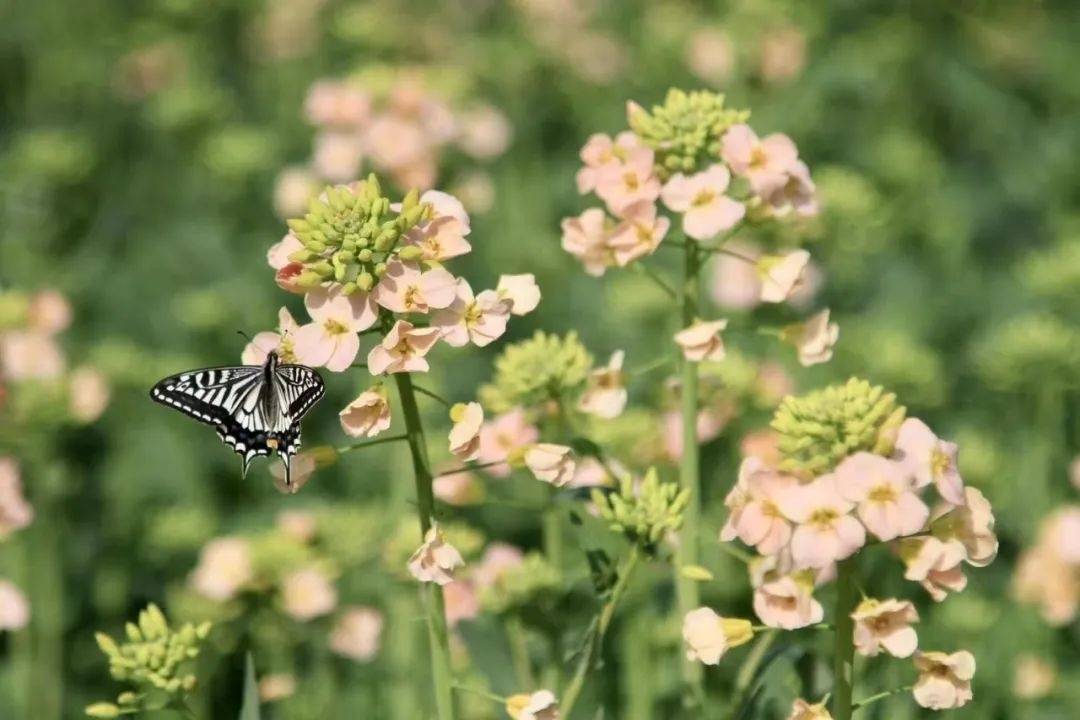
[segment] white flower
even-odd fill
[[[625,376],[622,370],[624,358],[624,352],[620,350],[613,353],[607,365],[592,371],[588,377],[587,386],[579,400],[579,410],[606,419],[614,418],[621,414],[627,402],[627,390],[625,386]]]
[[[499,297],[508,299],[512,302],[511,313],[520,316],[525,315],[534,310],[541,300],[541,291],[535,280],[535,276],[530,273],[515,275],[501,275],[497,284],[496,291]]]
[[[527,466],[537,479],[551,484],[556,487],[563,487],[571,482],[575,474],[576,464],[570,447],[548,443],[539,443],[527,449],[524,460]]]
[[[409,571],[420,582],[433,582],[441,586],[448,584],[454,580],[454,573],[457,568],[464,566],[464,561],[457,549],[446,542],[437,523],[433,523],[427,532],[422,545],[413,553],[408,562]]]
[[[788,299],[802,280],[803,273],[810,259],[810,253],[804,250],[796,250],[782,256],[770,255],[764,255],[758,259],[757,265],[761,280],[761,298],[762,302],[781,303]]]
[[[474,461],[478,455],[480,446],[479,433],[484,420],[484,414],[481,405],[475,401],[467,404],[455,404],[449,412],[454,424],[449,434],[449,451],[462,461]]]

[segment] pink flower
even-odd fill
[[[929,516],[929,509],[915,492],[909,472],[902,464],[868,452],[858,452],[842,461],[835,470],[836,485],[844,499],[857,504],[857,514],[867,529],[881,540],[888,541],[901,536],[913,535],[923,529]]]
[[[719,28],[709,27],[702,27],[691,34],[685,57],[687,65],[691,72],[701,79],[717,85],[722,85],[729,80],[735,66],[735,48],[728,34]]]
[[[330,613],[337,606],[338,598],[336,589],[328,577],[322,571],[310,566],[293,572],[283,578],[281,586],[281,599],[284,612],[295,620],[306,622]]]
[[[425,535],[423,544],[413,553],[408,562],[409,571],[419,582],[434,582],[442,587],[454,581],[454,572],[464,565],[464,561],[457,549],[447,543],[437,523],[433,523]]]
[[[242,351],[241,362],[246,365],[262,365],[270,351],[277,353],[282,362],[292,363],[297,361],[295,350],[295,340],[299,326],[286,307],[281,307],[278,314],[279,322],[277,332],[266,331],[257,333]]]
[[[796,77],[803,71],[806,61],[806,36],[799,28],[789,26],[770,31],[761,39],[760,58],[760,72],[763,80],[769,83],[777,83],[787,81]]]
[[[87,366],[80,366],[72,371],[69,381],[69,412],[76,421],[82,423],[91,423],[99,418],[108,405],[110,397],[110,390],[104,375],[94,368]]]
[[[490,159],[503,154],[509,146],[513,133],[513,129],[509,121],[501,111],[491,105],[483,105],[465,113],[461,119],[461,125],[457,143],[466,154],[478,159]]]
[[[457,280],[442,267],[436,267],[422,272],[418,265],[394,260],[388,264],[386,271],[372,293],[374,300],[380,305],[394,312],[405,313],[427,313],[431,309],[446,308],[453,302],[456,290]]]
[[[718,306],[731,309],[746,310],[756,307],[761,301],[761,279],[755,263],[760,251],[756,246],[734,241],[725,243],[725,247],[730,253],[717,253],[713,262],[711,286],[711,296]]]
[[[310,87],[304,105],[304,111],[309,123],[316,125],[349,126],[359,126],[368,119],[371,109],[371,98],[368,93],[345,82],[323,80],[315,83]]]
[[[779,133],[770,135],[761,140],[747,124],[737,124],[728,129],[722,139],[722,157],[735,174],[746,177],[755,193],[762,196],[768,195],[783,187],[787,181],[789,173],[799,156],[795,145],[788,136]]]
[[[818,214],[818,205],[816,197],[816,186],[811,178],[809,170],[803,162],[797,161],[789,168],[786,180],[783,184],[763,195],[763,199],[773,213],[778,216],[783,216],[793,212],[800,217],[812,217]]]
[[[935,710],[955,708],[964,706],[972,699],[971,682],[976,670],[975,658],[968,651],[960,651],[952,654],[937,652],[919,652],[914,659],[914,664],[920,674],[913,690],[914,698],[920,706]]]
[[[949,592],[961,592],[966,586],[967,582],[960,565],[965,556],[963,545],[957,542],[944,542],[935,537],[921,537],[901,540],[899,544],[899,553],[906,566],[905,578],[920,583],[936,602],[942,602]]]
[[[601,169],[611,165],[617,165],[631,152],[643,147],[640,141],[634,133],[627,131],[619,134],[614,142],[607,134],[595,134],[589,137],[580,154],[584,167],[577,173],[576,180],[579,193],[584,194],[595,190]]]
[[[358,662],[366,662],[372,660],[378,653],[380,646],[380,639],[384,623],[383,615],[376,609],[370,607],[352,606],[346,608],[331,632],[329,643],[330,649],[337,654]]]
[[[304,295],[308,288],[301,287],[297,282],[305,267],[299,262],[290,261],[289,256],[296,252],[304,249],[302,243],[290,231],[284,238],[269,249],[267,255],[268,264],[275,270],[275,283],[282,289],[288,292]]]
[[[289,167],[282,170],[276,178],[273,196],[274,208],[277,215],[282,218],[289,218],[301,216],[305,214],[310,200],[318,194],[318,181],[307,167]]]
[[[13,330],[6,332],[0,332],[0,375],[11,381],[30,380],[50,380],[58,377],[64,372],[66,363],[60,348],[52,336],[39,331],[29,330]]]
[[[48,335],[56,335],[69,327],[72,319],[72,310],[69,302],[63,294],[55,290],[47,289],[34,294],[27,309],[27,321],[29,328],[33,331]]]
[[[448,307],[435,313],[432,318],[432,326],[440,331],[442,339],[451,346],[461,347],[471,342],[480,347],[486,346],[504,334],[513,306],[513,301],[500,296],[497,291],[485,290],[474,296],[470,284],[462,278],[457,281],[456,294]]]
[[[455,404],[449,412],[454,424],[449,434],[449,451],[460,460],[465,461],[475,460],[479,453],[480,443],[479,435],[484,419],[483,409],[479,403],[471,402],[467,404]]]
[[[824,608],[813,596],[813,578],[804,572],[786,575],[773,580],[767,580],[755,588],[753,603],[755,613],[762,622],[771,627],[793,630],[822,622],[824,615]]]
[[[682,348],[683,356],[692,362],[713,361],[721,361],[725,356],[725,350],[720,333],[727,325],[727,320],[700,321],[676,333],[674,337],[675,342]]]
[[[651,203],[659,197],[661,190],[660,180],[653,174],[654,152],[646,147],[638,147],[623,153],[624,157],[617,162],[606,164],[597,170],[595,192],[606,203],[609,210],[615,215],[620,216],[631,205],[640,201]]]
[[[692,661],[698,660],[707,665],[717,665],[722,657],[728,650],[750,641],[753,636],[752,626],[748,620],[735,618],[724,618],[708,607],[701,607],[687,613],[683,622],[682,633],[687,649],[687,658]]]
[[[792,294],[803,279],[803,275],[811,255],[806,250],[796,250],[782,256],[772,255],[764,255],[758,259],[757,265],[762,284],[761,293],[762,302],[780,303],[790,298]]]
[[[460,470],[436,474],[432,482],[434,496],[440,501],[450,505],[459,506],[475,505],[484,499],[484,488],[471,472]]]
[[[934,535],[942,540],[958,542],[963,546],[967,563],[977,567],[983,567],[991,563],[996,557],[998,549],[998,541],[994,531],[995,520],[991,505],[979,489],[971,487],[964,487],[965,504],[961,505],[943,504],[935,509],[931,522],[931,528]],[[1075,564],[1080,564],[1080,510],[1063,509],[1058,518],[1073,518],[1057,535],[1059,539],[1058,550],[1062,557]]]
[[[798,525],[793,534],[791,544],[792,560],[798,568],[823,568],[835,561],[843,560],[856,552],[865,542],[865,530],[858,520],[848,514],[854,505],[842,497],[837,489],[835,475],[824,475],[806,485],[794,488],[780,500],[781,509],[787,517]]]
[[[0,540],[31,523],[34,517],[34,511],[32,507],[26,500],[23,494],[18,464],[12,457],[0,457]]]
[[[302,543],[308,543],[315,537],[318,531],[318,523],[316,518],[312,513],[301,510],[286,510],[278,513],[275,520],[276,528],[289,537]]]
[[[673,175],[663,187],[662,196],[664,204],[674,212],[683,213],[682,227],[689,237],[699,240],[708,240],[735,226],[745,216],[745,206],[724,194],[730,182],[730,173],[722,164],[714,164],[704,171],[687,177],[681,173]]]
[[[12,582],[0,578],[0,631],[14,631],[22,629],[28,624],[30,617],[30,606],[24,594]]]
[[[829,361],[833,354],[833,347],[838,340],[839,328],[837,324],[829,322],[829,310],[827,308],[810,317],[806,322],[785,328],[782,337],[796,347],[800,365],[807,367]]]
[[[456,580],[443,587],[445,614],[448,626],[453,628],[462,620],[470,620],[479,616],[480,608],[479,598],[472,583],[466,580]]]
[[[659,246],[670,226],[670,220],[665,217],[657,217],[657,208],[653,202],[639,201],[626,207],[622,216],[623,220],[614,230],[608,239],[608,245],[618,266],[622,267],[639,258],[652,254]]]
[[[834,720],[831,714],[827,709],[824,702],[813,704],[803,699],[799,698],[794,701],[792,708],[787,720]]]
[[[957,467],[957,457],[958,449],[957,444],[940,440],[925,423],[916,418],[907,418],[900,427],[897,436],[896,448],[902,455],[903,460],[915,476],[917,487],[923,487],[933,482],[942,498],[955,505],[961,505],[965,502],[963,482]]]
[[[190,577],[190,584],[197,593],[207,598],[221,602],[233,598],[241,588],[253,578],[254,573],[251,561],[248,543],[241,538],[223,537],[209,541],[202,549],[198,564]]]
[[[469,217],[462,204],[458,199],[447,193],[429,189],[421,195],[420,202],[428,204],[431,208],[431,217],[425,222],[409,231],[405,237],[406,244],[418,246],[423,251],[421,259],[428,262],[439,262],[469,253],[472,249],[465,237],[471,230]]]
[[[571,448],[566,446],[549,443],[539,443],[532,446],[526,451],[524,459],[527,466],[537,479],[557,487],[563,487],[570,483],[575,473],[576,464]]]
[[[480,433],[480,444],[477,462],[487,465],[500,462],[520,453],[527,447],[536,442],[539,436],[538,429],[528,421],[526,414],[521,408],[516,408],[499,415],[482,426]],[[484,469],[488,474],[499,477],[504,477],[510,474],[509,465],[492,465]]]
[[[730,413],[724,408],[705,408],[700,410],[696,418],[695,437],[699,443],[707,442],[718,437],[721,432],[731,419]],[[664,414],[662,420],[662,429],[664,444],[664,450],[668,457],[674,460],[681,458],[683,450],[683,430],[681,413],[677,411],[672,411]]]
[[[894,657],[903,658],[911,656],[918,647],[918,637],[911,624],[919,620],[918,614],[912,602],[893,599],[881,600],[866,598],[858,605],[851,616],[855,621],[854,642],[859,654],[870,657],[877,656],[882,649]]]
[[[511,314],[518,316],[523,316],[533,311],[538,305],[541,299],[541,292],[533,274],[528,273],[517,275],[501,275],[497,284],[496,291],[500,298],[511,300]]]
[[[621,350],[613,353],[607,365],[590,372],[586,387],[579,400],[578,406],[581,411],[603,418],[611,419],[621,414],[627,402],[627,391],[625,385],[625,375],[622,370],[624,354]]]
[[[319,176],[331,182],[350,182],[358,176],[363,159],[364,145],[364,138],[358,133],[332,130],[320,131],[315,137],[312,159],[312,166]]]
[[[359,351],[360,343],[358,333],[370,328],[377,320],[378,310],[369,294],[361,292],[345,295],[338,286],[328,289],[314,289],[305,296],[305,305],[313,322],[298,328],[294,335],[294,351],[298,360],[304,364],[315,367],[325,366],[331,372],[341,372],[349,368]]]
[[[380,384],[363,392],[339,412],[339,418],[343,431],[351,437],[363,437],[372,438],[390,427],[391,421],[391,415],[386,393]]]
[[[389,113],[375,118],[366,129],[363,146],[377,167],[395,173],[406,168],[418,166],[429,160],[433,150],[430,138],[419,124],[412,119]]]
[[[368,371],[374,375],[401,372],[427,372],[430,368],[425,356],[439,338],[440,330],[434,327],[426,328],[416,328],[409,322],[399,319],[379,345],[375,346],[368,355]]]
[[[607,268],[615,264],[614,254],[608,244],[610,237],[610,231],[604,210],[597,208],[592,208],[585,211],[578,217],[566,218],[561,222],[562,234],[561,244],[564,250],[573,255],[581,261],[587,274],[594,276],[602,276]]]
[[[758,458],[747,458],[741,463],[738,482],[724,502],[733,511],[721,532],[721,540],[728,541],[737,537],[748,545],[755,546],[762,555],[772,555],[787,546],[792,534],[792,529],[780,509],[781,498],[790,493],[798,483],[794,478],[776,472],[768,468]]]
[[[494,542],[488,546],[478,565],[474,569],[472,576],[478,588],[484,589],[495,586],[508,571],[521,566],[524,559],[522,551],[517,547],[504,543]]]

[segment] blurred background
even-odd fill
[[[625,128],[625,102],[659,103],[669,87],[722,90],[761,133],[783,131],[795,140],[817,183],[822,213],[758,244],[802,242],[817,268],[807,303],[830,307],[842,330],[833,362],[804,371],[781,346],[734,335],[731,364],[717,380],[721,411],[704,453],[709,518],[716,528],[741,452],[766,422],[779,395],[858,375],[884,385],[943,436],[959,442],[961,470],[994,504],[1002,546],[996,563],[972,574],[968,590],[924,611],[920,635],[935,648],[966,647],[979,658],[974,701],[955,718],[1073,718],[1080,699],[1080,558],[1067,552],[1079,531],[1080,352],[1080,5],[1068,2],[832,2],[827,7],[794,1],[424,0],[92,0],[81,3],[3,2],[0,15],[0,458],[0,717],[41,720],[81,716],[84,705],[117,694],[92,634],[114,632],[151,600],[177,620],[212,618],[219,624],[200,666],[199,717],[237,717],[245,648],[253,649],[270,718],[425,718],[425,636],[404,560],[415,545],[411,471],[404,450],[392,445],[344,456],[291,498],[275,492],[265,463],[241,480],[238,461],[208,430],[150,403],[146,391],[160,377],[193,367],[237,362],[247,334],[275,327],[278,307],[303,308],[273,283],[265,253],[321,186],[378,172],[392,192],[435,186],[460,196],[471,214],[473,253],[455,264],[478,287],[490,287],[502,273],[534,273],[545,295],[538,311],[513,323],[502,344],[544,331],[576,331],[599,363],[622,348],[640,366],[663,352],[673,327],[671,307],[645,276],[628,271],[590,278],[559,246],[559,220],[585,209],[573,182],[587,135]],[[612,634],[607,663],[588,700],[612,718],[677,718],[678,628],[661,623],[644,588]],[[462,550],[471,561],[497,540],[529,551],[539,545],[536,515],[479,497],[507,495],[500,479],[477,476],[442,492]],[[315,562],[333,583],[298,590],[314,610],[235,598],[206,578],[207,542],[241,537],[257,573],[278,584],[279,567]],[[505,695],[517,691],[489,598],[463,602],[454,642],[474,685]],[[490,375],[499,346],[437,355],[428,384],[453,401],[470,400]],[[305,423],[307,446],[343,443],[335,412],[369,383],[361,371],[328,377],[328,396]],[[706,560],[723,581],[702,588],[712,607],[747,605],[746,573],[718,551]],[[796,654],[776,665],[762,717],[776,717],[812,669]],[[729,288],[730,266],[709,268],[705,288],[717,315],[770,319]],[[662,437],[662,410],[630,410],[608,438]],[[869,690],[910,682],[908,664],[881,662]],[[901,698],[866,715],[897,720],[931,715]],[[482,698],[465,698],[465,718],[499,718],[502,708]],[[708,673],[718,694],[734,683],[735,663]],[[658,389],[632,388],[632,402],[655,408]],[[432,437],[441,438],[445,411],[432,407]],[[354,635],[332,639],[347,611]],[[566,626],[579,632],[588,617],[566,613]]]

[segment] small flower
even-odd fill
[[[797,161],[789,168],[786,180],[782,185],[763,195],[763,199],[773,214],[779,216],[784,216],[792,212],[801,217],[814,217],[818,212],[818,205],[816,197],[816,186],[811,178],[809,170],[803,162]]]
[[[519,316],[525,315],[533,311],[538,305],[541,299],[541,292],[533,274],[527,273],[518,275],[501,275],[497,284],[496,291],[500,298],[507,299],[511,301],[511,314]]]
[[[865,530],[858,520],[848,514],[854,505],[842,497],[836,486],[836,478],[832,475],[824,475],[804,486],[792,488],[781,500],[781,509],[787,517],[798,525],[793,534],[791,544],[792,558],[797,568],[823,568],[835,561],[843,560],[856,552],[865,542]]]
[[[654,156],[653,150],[643,147],[638,147],[624,153],[624,159],[603,166],[597,171],[595,192],[607,205],[610,211],[616,215],[621,215],[626,208],[639,201],[653,202],[660,195],[661,187],[660,180],[653,174]]]
[[[314,538],[318,530],[318,524],[314,514],[301,510],[286,510],[278,513],[276,520],[277,529],[289,537],[303,543],[308,543]]]
[[[22,629],[28,624],[30,617],[30,606],[24,594],[12,582],[0,578],[0,631],[13,631]]]
[[[31,523],[34,517],[34,510],[24,497],[18,465],[14,459],[9,457],[0,457],[0,540]]]
[[[479,347],[486,346],[505,333],[508,320],[513,308],[513,302],[499,295],[497,291],[486,290],[474,296],[470,285],[465,279],[458,279],[455,297],[449,307],[438,311],[432,316],[432,326],[440,330],[442,339],[448,344],[455,347],[461,347],[471,342]]]
[[[364,136],[351,131],[325,130],[317,133],[314,139],[311,165],[319,176],[329,181],[343,183],[356,179],[361,167],[364,155],[365,145]]]
[[[389,310],[400,313],[426,313],[433,309],[447,308],[453,302],[457,291],[457,279],[443,268],[437,267],[423,271],[415,264],[395,260],[388,263],[386,271],[372,293],[375,302]]]
[[[538,443],[529,448],[526,452],[524,457],[525,463],[536,478],[557,487],[563,487],[570,483],[574,476],[576,464],[571,448],[560,445],[548,443]]]
[[[303,264],[289,259],[292,254],[305,249],[302,242],[290,231],[284,238],[269,249],[267,255],[268,264],[275,270],[275,282],[283,290],[296,294],[305,294],[307,289],[299,284],[298,280],[304,269]]]
[[[445,615],[449,627],[454,628],[461,620],[473,620],[479,615],[480,609],[479,597],[473,584],[466,580],[456,580],[444,586],[443,591]]]
[[[753,637],[752,623],[748,620],[737,618],[723,618],[708,607],[701,607],[687,613],[684,619],[682,631],[683,638],[687,646],[687,658],[692,661],[698,660],[707,665],[717,665],[722,657],[728,650],[750,641]]]
[[[294,351],[299,361],[310,366],[324,366],[332,372],[341,372],[349,368],[359,351],[360,343],[358,333],[370,328],[377,321],[378,311],[369,294],[360,291],[346,297],[338,286],[328,290],[319,288],[308,293],[305,297],[305,305],[313,322],[296,329],[294,337]]]
[[[757,262],[758,271],[761,279],[761,298],[762,302],[781,303],[788,299],[802,280],[803,275],[810,258],[809,252],[802,250],[795,250],[782,256],[772,255],[762,255]]]
[[[721,540],[730,540],[737,537],[748,545],[753,545],[762,555],[773,555],[788,545],[792,534],[792,528],[778,506],[785,495],[791,493],[798,484],[797,480],[769,469],[758,458],[747,458],[741,463],[738,482],[725,500],[732,513],[721,534]]]
[[[814,583],[812,573],[799,572],[763,582],[755,588],[753,602],[755,614],[766,625],[787,630],[792,630],[820,623],[824,616],[824,608],[813,596]]]
[[[496,542],[489,545],[485,551],[479,563],[474,567],[472,578],[479,589],[494,587],[507,572],[521,566],[525,557],[520,549],[512,545]]]
[[[770,135],[761,140],[747,124],[739,124],[730,127],[723,137],[721,155],[734,173],[748,179],[755,194],[766,196],[783,187],[794,164],[798,158],[798,153],[795,145],[788,136],[778,133]]]
[[[868,530],[884,542],[901,536],[912,535],[923,529],[929,516],[929,509],[916,493],[907,468],[900,463],[869,452],[858,452],[841,462],[835,472],[836,485],[843,498],[857,504],[857,514]]]
[[[472,250],[471,246],[465,238],[471,230],[469,217],[461,202],[450,194],[429,189],[420,196],[420,202],[429,206],[431,217],[425,222],[407,232],[405,238],[406,244],[418,246],[422,251],[421,259],[427,262],[439,262],[466,254]],[[400,205],[395,204],[390,208],[400,211]]]
[[[607,268],[615,264],[614,255],[609,245],[610,231],[605,213],[601,208],[591,208],[584,211],[580,216],[563,219],[561,224],[562,232],[561,244],[563,249],[581,261],[587,274],[594,276],[602,276]]]
[[[1057,683],[1057,672],[1052,664],[1044,659],[1032,654],[1023,654],[1014,660],[1013,693],[1017,698],[1028,700],[1036,700],[1045,697],[1051,693]]]
[[[450,416],[454,424],[449,434],[449,451],[462,461],[470,461],[475,460],[479,453],[480,445],[480,432],[484,419],[483,409],[479,403],[471,402],[467,404],[455,404],[450,411]]]
[[[827,308],[812,316],[803,323],[789,326],[782,331],[782,339],[796,347],[800,364],[805,367],[827,362],[832,358],[834,346],[838,340],[839,328],[837,324],[828,322],[830,312]]]
[[[330,634],[329,643],[330,649],[337,654],[358,662],[366,662],[372,660],[378,653],[380,646],[380,639],[384,623],[383,615],[375,608],[353,606],[345,608]]]
[[[318,180],[307,167],[286,167],[279,173],[275,181],[273,193],[273,203],[276,214],[282,218],[289,218],[303,215],[310,200],[319,193]],[[301,248],[295,246],[289,253]]]
[[[433,523],[425,535],[423,544],[413,553],[408,562],[408,570],[419,582],[433,582],[441,586],[445,586],[454,580],[454,573],[457,568],[464,566],[464,561],[457,549],[445,541],[443,534],[437,523]]]
[[[714,321],[697,321],[692,325],[676,333],[674,337],[675,342],[682,348],[683,356],[692,362],[713,361],[721,361],[725,356],[725,349],[719,333],[727,327],[727,320],[722,319]]]
[[[731,253],[716,253],[711,276],[710,295],[719,307],[730,309],[747,310],[756,307],[761,301],[761,278],[756,266],[756,260],[760,253],[760,249],[753,245],[733,240],[724,244],[724,248]]]
[[[957,457],[958,449],[957,444],[940,440],[925,423],[916,418],[908,418],[900,427],[897,437],[896,447],[915,476],[917,487],[923,487],[933,483],[943,499],[955,505],[962,505],[965,501],[963,482],[957,468]]]
[[[639,258],[652,254],[660,245],[670,226],[670,220],[665,217],[657,217],[657,208],[653,202],[640,201],[626,207],[622,215],[622,221],[612,232],[607,242],[617,265],[622,267]]]
[[[299,326],[286,307],[281,307],[278,315],[279,323],[277,332],[266,331],[257,333],[242,351],[241,360],[244,365],[262,365],[270,351],[277,353],[282,362],[297,362],[295,351],[295,340]]]
[[[69,381],[69,390],[70,394],[69,409],[72,417],[77,421],[83,423],[91,423],[99,418],[108,405],[110,397],[109,387],[104,376],[96,369],[86,366],[80,366],[72,371]]]
[[[580,157],[584,166],[577,174],[576,181],[579,193],[584,194],[593,191],[596,187],[599,174],[602,168],[612,165],[616,165],[631,152],[643,147],[640,141],[634,133],[626,131],[619,134],[614,141],[606,134],[595,134],[590,136],[580,152]]]
[[[304,112],[307,119],[312,125],[348,126],[359,126],[369,119],[372,102],[370,95],[365,91],[344,82],[332,80],[322,80],[314,83],[309,89],[304,104]]]
[[[509,146],[514,129],[504,114],[496,108],[489,105],[482,105],[465,113],[461,120],[461,125],[457,143],[466,154],[479,159],[490,159],[503,154]]]
[[[196,592],[208,598],[221,602],[228,600],[235,596],[240,589],[254,577],[248,542],[240,538],[223,537],[209,541],[202,549],[198,563],[190,578],[190,584]]]
[[[824,702],[815,704],[812,704],[803,699],[799,698],[794,701],[791,712],[786,720],[833,720],[833,717],[826,708]]]
[[[491,421],[487,422],[481,427],[479,451],[477,461],[486,465],[503,461],[516,455],[520,456],[524,449],[536,442],[539,436],[539,430],[529,422],[524,411],[520,408],[514,408],[497,416]],[[510,475],[510,464],[497,464],[484,468],[488,474],[500,477]]]
[[[967,580],[960,566],[965,556],[963,545],[957,542],[943,542],[935,537],[920,537],[901,540],[899,544],[899,553],[906,566],[905,578],[920,583],[936,602],[942,602],[949,592],[961,592],[966,586]]]
[[[449,505],[464,506],[476,504],[482,501],[485,493],[484,488],[471,472],[456,470],[456,471],[437,474],[432,480],[433,491],[435,498]]]
[[[513,720],[559,720],[560,716],[557,700],[552,692],[548,690],[541,690],[530,694],[517,694],[508,698],[506,704],[506,711]]]
[[[273,673],[260,678],[258,685],[258,692],[260,700],[264,702],[272,702],[288,698],[295,694],[296,688],[296,678],[292,674],[284,673]]]
[[[282,604],[285,613],[298,621],[305,622],[332,612],[337,605],[338,598],[336,589],[328,577],[317,568],[305,568],[290,573],[283,578],[281,586]]]
[[[390,427],[391,421],[390,409],[386,393],[380,383],[363,392],[339,412],[339,418],[343,431],[351,437],[363,437],[372,438]]]
[[[963,706],[972,699],[971,682],[976,670],[975,658],[970,652],[960,651],[950,654],[939,652],[921,652],[915,655],[914,664],[920,674],[913,690],[914,698],[920,706],[935,710],[949,709]]]
[[[862,601],[851,615],[855,621],[854,640],[856,648],[860,654],[870,657],[876,656],[883,649],[892,656],[899,658],[910,657],[917,650],[918,640],[917,634],[911,624],[920,619],[912,602],[894,599],[882,600],[867,598]]]
[[[66,364],[62,351],[54,338],[50,335],[34,330],[15,330],[0,333],[0,375],[11,381],[28,380],[50,380],[58,377],[64,372]]]
[[[681,173],[675,174],[663,187],[662,196],[664,204],[674,212],[683,213],[682,227],[688,236],[697,240],[708,240],[735,226],[745,216],[745,206],[724,194],[730,182],[730,173],[722,164],[714,164],[704,171],[687,177]]]
[[[440,332],[438,328],[415,328],[410,322],[398,320],[381,342],[372,349],[368,356],[368,368],[370,373],[374,375],[399,372],[427,372],[430,366],[424,357],[439,338]]]
[[[934,536],[946,541],[956,541],[962,544],[968,563],[976,567],[983,567],[991,563],[996,557],[998,549],[998,541],[994,531],[995,519],[990,504],[979,489],[966,486],[963,491],[965,501],[963,505],[944,504],[936,509],[930,524]],[[1069,532],[1060,533],[1060,538],[1068,541],[1073,553],[1060,553],[1067,559],[1080,564],[1080,511],[1073,515],[1075,520]]]
[[[588,377],[586,388],[579,400],[578,407],[584,412],[606,419],[617,417],[624,410],[627,400],[627,391],[625,385],[625,375],[622,370],[624,354],[621,350],[613,353],[606,366],[591,371]]]

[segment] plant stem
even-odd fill
[[[835,627],[834,674],[834,684],[832,692],[832,713],[834,720],[851,720],[853,707],[852,697],[854,680],[853,664],[854,660],[854,622],[851,616],[857,601],[856,581],[857,565],[857,554],[838,563],[836,584],[837,596],[833,622]]]
[[[698,365],[684,358],[680,359],[682,443],[679,482],[681,488],[689,491],[689,501],[684,513],[684,523],[678,550],[678,563],[675,569],[678,607],[681,618],[699,605],[699,590],[696,582],[681,575],[679,568],[698,564],[698,548],[700,516],[699,448],[697,438],[698,392]],[[686,237],[684,252],[684,271],[681,298],[681,327],[686,328],[694,323],[698,311],[700,259],[696,242]],[[702,673],[701,665],[684,658],[682,662],[682,676],[692,696],[702,699],[701,683]]]
[[[427,619],[436,709],[438,720],[455,720],[449,647],[442,591],[440,586],[428,582],[421,588]],[[406,427],[415,476],[418,515],[422,534],[426,534],[432,525],[434,513],[434,501],[432,478],[422,426],[411,377],[408,373],[394,373]]]
[[[658,288],[662,290],[670,299],[678,299],[678,294],[660,275],[643,263],[636,263],[632,266],[637,269],[656,284]]]
[[[759,638],[742,664],[735,681],[735,700],[731,706],[738,709],[743,703],[757,672],[769,649],[778,637],[778,630],[774,628],[768,628]]]
[[[877,701],[882,700],[894,695],[913,690],[913,685],[904,686],[881,692],[863,699],[853,704],[853,710],[858,710]]]
[[[489,692],[481,689],[456,684],[452,687],[460,692],[464,692],[482,697],[504,705],[507,703],[507,698]]]
[[[342,454],[375,446],[382,444],[394,442],[408,439],[408,434],[397,435],[378,438],[368,441],[339,447],[335,449],[338,454]]]
[[[514,667],[516,681],[521,691],[527,691],[535,688],[535,680],[528,648],[526,631],[519,617],[510,613],[505,619],[504,626],[510,650],[512,663]]]
[[[435,400],[448,408],[452,407],[453,404],[440,395],[435,392],[414,384],[413,387],[414,391]]]
[[[569,720],[571,712],[582,690],[589,673],[595,665],[601,650],[604,637],[614,615],[615,609],[625,592],[634,569],[638,561],[640,552],[638,546],[634,544],[619,570],[615,585],[608,600],[601,609],[595,629],[586,642],[586,646],[579,661],[573,677],[562,697],[560,705],[562,719]]]

